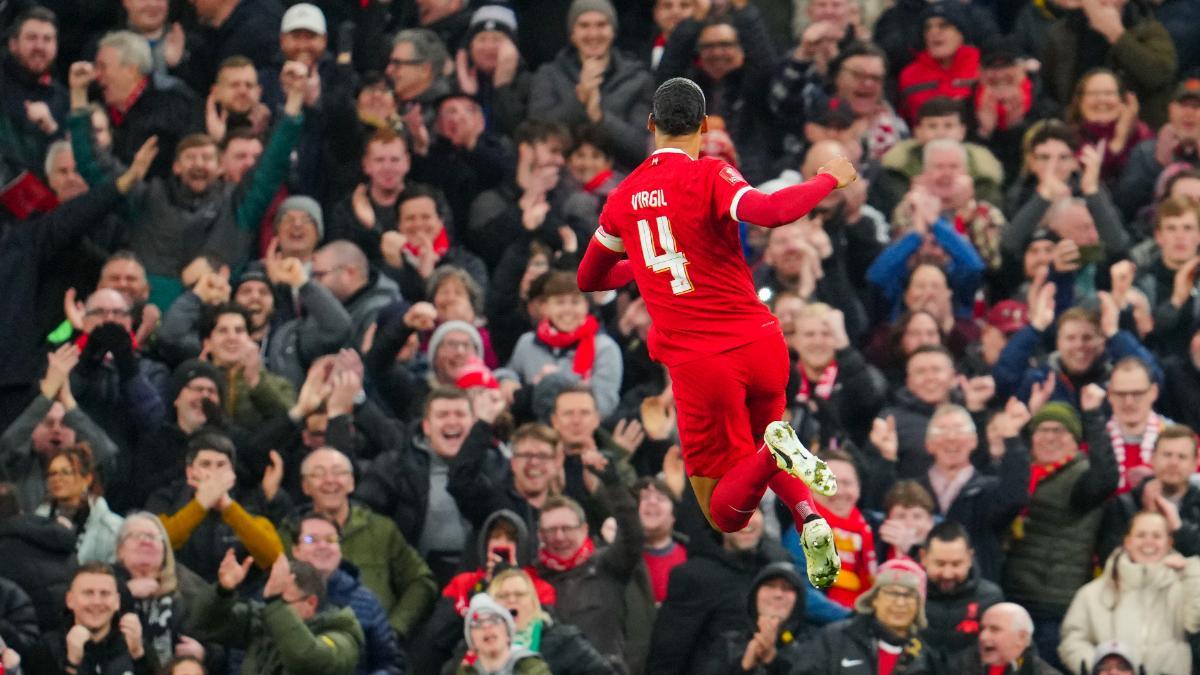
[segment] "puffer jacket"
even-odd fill
[[[814,639],[802,646],[804,655],[790,675],[878,675],[878,643],[881,630],[873,615],[859,614],[847,620],[827,627]],[[941,662],[940,655],[914,635],[907,640],[891,674],[896,675],[929,675],[940,672],[938,666]]]
[[[1090,664],[1095,645],[1115,640],[1132,648],[1142,660],[1146,675],[1165,675],[1190,672],[1192,660],[1187,634],[1200,630],[1200,558],[1188,557],[1182,570],[1175,570],[1162,563],[1136,564],[1123,549],[1118,549],[1107,561],[1103,574],[1080,589],[1074,598],[1062,623],[1059,656],[1072,673],[1081,672],[1080,664]]]

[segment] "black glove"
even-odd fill
[[[221,431],[226,431],[228,427],[227,420],[223,408],[218,404],[207,398],[201,399],[201,406],[204,412],[206,418],[205,427],[211,428]]]
[[[356,28],[355,22],[347,20],[342,22],[339,26],[337,36],[337,48],[339,54],[353,53],[354,39]]]
[[[106,323],[92,331],[89,341],[89,348],[94,340],[99,343],[96,348],[104,350],[100,353],[111,353],[113,357],[113,362],[122,381],[129,380],[137,374],[137,363],[132,344],[132,337],[125,328],[115,323]]]

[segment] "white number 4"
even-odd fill
[[[643,219],[637,221],[642,249],[646,266],[656,273],[669,271],[671,275],[671,288],[674,295],[681,295],[693,291],[694,287],[688,276],[686,267],[689,263],[684,253],[677,251],[669,220],[666,216],[658,216],[656,220],[659,243],[656,247],[650,224],[647,220]],[[660,245],[663,254],[657,253]]]

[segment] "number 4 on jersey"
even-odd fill
[[[658,233],[658,245],[656,246],[650,224],[647,220],[641,219],[637,221],[641,245],[646,266],[656,273],[667,271],[671,274],[671,289],[673,294],[680,295],[693,291],[694,287],[687,273],[686,267],[689,263],[684,253],[677,251],[675,240],[672,233],[669,219],[665,216],[657,216],[656,221]],[[659,247],[664,253],[658,254]]]

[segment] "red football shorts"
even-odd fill
[[[787,347],[782,334],[774,334],[735,348],[669,368],[677,410],[677,423],[687,475],[719,479],[742,458],[755,453],[761,445],[766,425],[783,417],[790,364]]]

